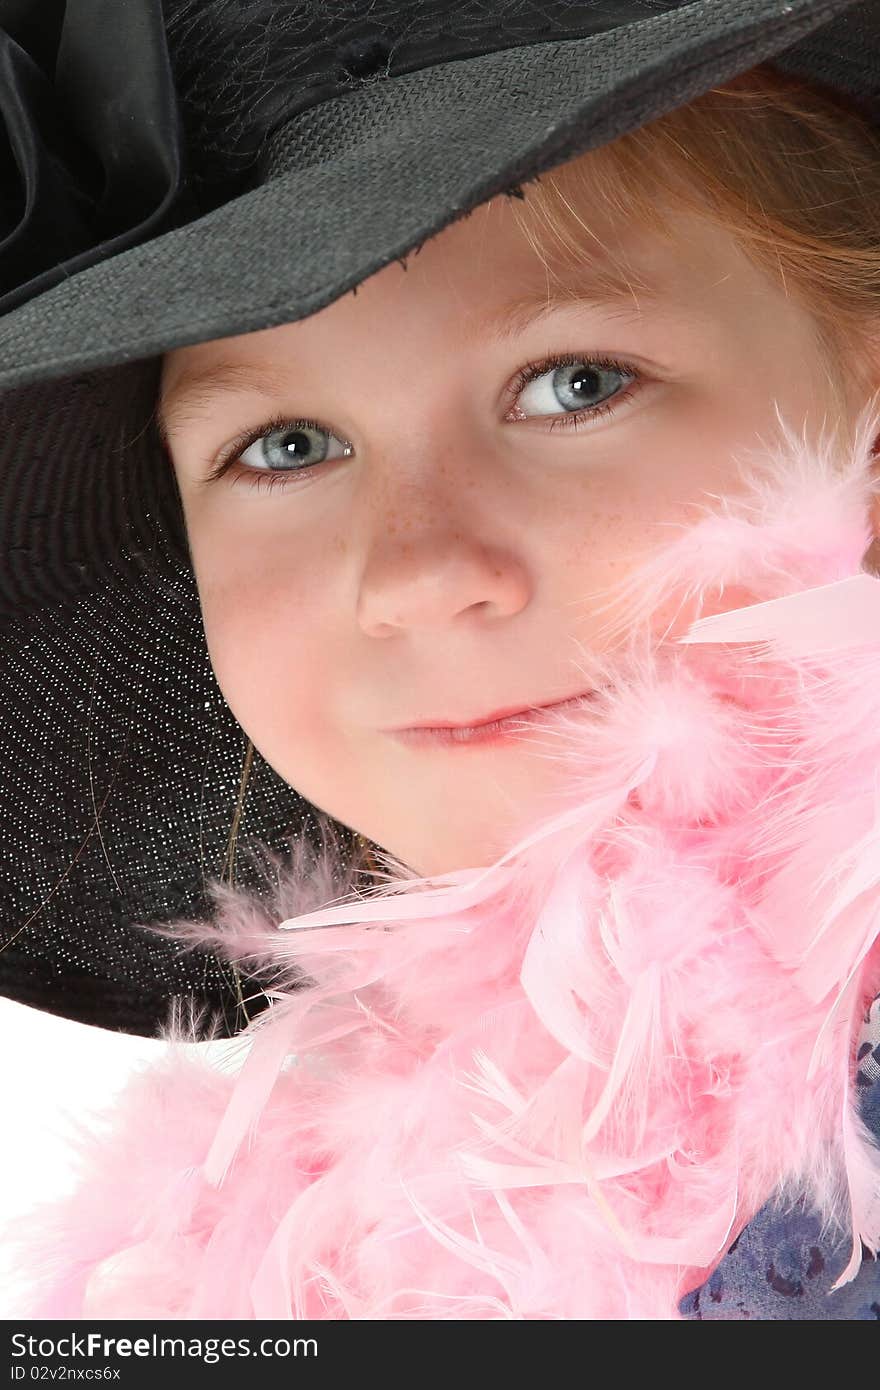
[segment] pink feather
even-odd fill
[[[880,419],[866,411],[851,451],[826,438],[811,446],[783,427],[780,441],[755,454],[742,491],[655,550],[603,603],[602,652],[589,659],[598,699],[532,736],[534,755],[556,759],[565,775],[558,802],[492,865],[421,879],[387,855],[387,878],[368,891],[356,886],[333,846],[294,841],[268,901],[214,883],[214,919],[145,929],[212,946],[265,980],[275,1003],[246,1030],[251,1049],[238,1076],[223,1075],[188,1048],[186,1028],[172,1018],[163,1063],[132,1080],[102,1132],[78,1134],[81,1180],[75,1196],[38,1211],[4,1233],[21,1244],[22,1317],[677,1319],[679,1298],[702,1280],[768,1197],[806,1192],[828,1228],[849,1231],[854,1253],[836,1288],[856,1276],[861,1245],[880,1245],[880,1151],[854,1109],[852,1077],[858,1017],[880,988],[880,580],[860,570],[869,533],[870,450]],[[654,632],[652,617],[672,600],[679,615],[697,607],[686,632]]]

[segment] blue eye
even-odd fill
[[[231,472],[235,478],[243,477],[248,484],[258,487],[286,486],[304,474],[310,474],[328,460],[349,455],[353,452],[351,444],[341,440],[317,421],[275,416],[234,439],[204,481],[210,483]],[[245,456],[253,448],[256,457],[248,463]],[[335,441],[337,448],[327,444],[327,440]]]
[[[299,421],[292,424],[281,422],[280,426],[273,424],[267,432],[264,426],[245,452],[251,449],[259,450],[256,458],[246,464],[250,467],[275,467],[297,471],[314,467],[330,458],[341,457],[351,453],[351,446],[342,441],[314,421]],[[326,441],[335,441],[340,447],[336,449]],[[244,452],[237,461],[246,462]]]
[[[566,355],[526,367],[516,377],[515,392],[520,402],[531,396],[533,405],[546,407],[550,413],[561,409],[565,412],[557,424],[578,426],[587,417],[596,417],[610,412],[617,407],[606,403],[609,392],[608,378],[624,376],[634,380],[639,380],[639,373],[627,364],[614,360]],[[623,395],[619,387],[611,392],[615,402]],[[597,396],[607,399],[591,405],[590,398]]]
[[[204,481],[213,482],[230,472],[235,480],[242,478],[253,487],[293,486],[331,460],[353,454],[353,447],[317,421],[276,416],[236,438]],[[531,394],[537,404],[560,407],[563,413],[552,419],[549,428],[580,428],[601,415],[613,413],[633,392],[633,385],[609,392],[614,403],[588,404],[590,396],[609,396],[605,378],[628,377],[631,383],[641,383],[641,373],[630,364],[610,358],[570,354],[548,358],[523,368],[516,376],[512,390],[514,400]],[[253,447],[256,456],[248,462],[246,455]],[[530,418],[518,412],[517,419]],[[546,385],[542,384],[545,377],[551,378]],[[533,382],[536,390],[528,391]]]

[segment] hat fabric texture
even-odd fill
[[[0,991],[9,997],[87,1023],[151,1036],[181,1002],[203,1011],[205,1031],[233,1034],[269,1003],[261,984],[212,949],[185,949],[142,928],[178,919],[210,916],[212,878],[266,894],[264,849],[285,856],[298,835],[319,842],[323,817],[256,754],[241,797],[246,738],[223,699],[208,657],[177,487],[157,431],[155,409],[161,354],[172,348],[294,321],[314,313],[477,206],[692,99],[761,61],[827,87],[880,124],[880,4],[836,0],[702,0],[698,3],[455,3],[244,4],[148,0],[0,0],[0,107],[6,132],[0,238],[0,748],[4,776],[0,821]],[[253,62],[254,37],[270,25],[271,64]],[[225,862],[234,826],[241,861]],[[337,826],[334,832],[354,852],[354,833]],[[344,204],[358,206],[357,220],[337,215]]]

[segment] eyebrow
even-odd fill
[[[156,411],[157,431],[164,447],[170,451],[170,434],[172,429],[195,422],[209,413],[216,401],[230,393],[253,391],[269,399],[275,399],[289,382],[287,373],[283,375],[265,366],[256,367],[241,363],[221,363],[205,371],[183,373],[169,393],[161,395]]]
[[[542,291],[532,290],[510,301],[464,330],[463,337],[466,342],[483,331],[495,342],[506,341],[549,316],[559,309],[573,305],[586,308],[620,308],[627,302],[633,316],[641,312],[637,290],[647,302],[655,307],[664,297],[660,286],[634,274],[628,276],[618,270],[579,266],[556,274],[555,281]]]
[[[532,290],[506,303],[503,307],[465,325],[460,340],[468,344],[483,334],[496,343],[507,341],[561,309],[574,305],[586,308],[619,308],[628,302],[633,318],[640,313],[638,293],[653,306],[663,299],[659,287],[638,277],[628,276],[616,270],[576,267],[558,275],[543,291]],[[208,369],[183,372],[169,392],[160,398],[156,413],[158,433],[165,448],[170,451],[170,432],[184,425],[194,423],[208,414],[217,400],[231,393],[255,392],[268,400],[276,400],[289,385],[289,371],[266,366],[227,362]]]

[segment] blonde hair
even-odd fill
[[[782,73],[762,64],[610,143],[576,157],[528,184],[528,199],[511,204],[520,226],[539,256],[543,239],[554,238],[562,261],[575,264],[589,241],[597,238],[584,211],[596,206],[622,220],[634,220],[673,242],[679,237],[669,212],[700,214],[732,236],[746,256],[811,313],[836,404],[845,406],[845,375],[870,394],[880,345],[880,133],[849,99]]]
[[[674,242],[677,234],[666,210],[685,210],[706,216],[733,236],[745,254],[812,313],[834,400],[845,414],[847,372],[870,393],[880,335],[874,316],[880,318],[880,133],[848,99],[760,65],[616,140],[581,155],[527,185],[529,197],[511,203],[521,227],[538,253],[544,237],[556,238],[560,259],[583,260],[585,245],[596,238],[582,211],[596,205],[622,219],[635,219]],[[227,859],[231,871],[241,806],[253,756],[253,745],[249,741]],[[360,865],[368,874],[377,867],[369,841],[356,834]]]

